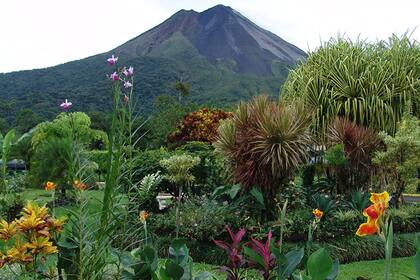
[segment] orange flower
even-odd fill
[[[363,213],[364,216],[367,217],[367,222],[360,225],[356,233],[356,235],[361,236],[372,235],[378,232],[379,232],[379,219],[381,215],[375,208],[375,205],[371,205],[364,210]]]
[[[56,188],[56,184],[52,182],[48,181],[45,185],[45,190],[48,191],[54,191]]]
[[[87,188],[86,184],[83,183],[79,180],[75,180],[73,184],[73,186],[77,189],[81,191],[83,191]]]
[[[140,211],[139,217],[140,221],[143,221],[141,222],[145,223],[149,215],[147,211]]]
[[[356,233],[359,236],[363,236],[372,235],[380,232],[380,217],[384,214],[385,210],[389,205],[389,195],[387,191],[382,193],[371,193],[370,201],[374,203],[368,207],[363,211],[363,215],[367,218],[367,222],[360,225]]]
[[[320,210],[317,208],[318,209],[314,209],[312,212],[316,219],[321,219],[324,213]]]

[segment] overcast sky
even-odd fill
[[[306,51],[315,49],[320,43],[340,33],[355,39],[359,36],[370,40],[385,39],[394,33],[402,34],[408,30],[414,31],[412,37],[420,42],[420,0],[221,0],[217,1],[207,0],[126,0],[122,1],[114,0],[0,0],[0,72],[6,72],[50,66],[108,51],[155,26],[180,9],[191,9],[202,11],[217,4],[224,4],[232,7],[259,25]]]

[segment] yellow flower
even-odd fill
[[[389,193],[385,191],[386,192],[378,193],[371,193],[370,201],[375,205],[375,209],[381,213],[383,214],[385,210],[385,209],[389,207],[389,202],[390,198]]]
[[[81,191],[85,190],[87,188],[86,184],[83,183],[79,180],[75,180],[73,184],[73,186],[77,189]]]
[[[57,247],[53,246],[52,242],[50,242],[48,237],[37,237],[39,238],[34,238],[31,242],[26,244],[26,246],[30,251],[31,249],[32,254],[46,254],[44,255],[50,254],[54,254],[58,252]]]
[[[29,217],[33,215],[43,220],[47,218],[48,216],[48,210],[45,206],[39,207],[38,205],[31,203],[33,202],[28,202],[26,206],[24,207],[22,212],[20,213],[25,217]]]
[[[15,235],[17,231],[16,226],[16,222],[14,221],[10,223],[4,220],[1,220],[0,223],[1,228],[0,231],[0,239],[4,240],[8,240],[9,239]]]
[[[321,219],[324,213],[320,210],[317,208],[318,209],[314,209],[312,212],[316,219]]]
[[[35,231],[42,230],[45,226],[45,221],[37,217],[35,213],[33,213],[28,217],[23,217],[17,221],[17,228],[23,232]]]
[[[147,211],[140,211],[139,217],[140,221],[142,221],[144,223],[146,222],[149,215]]]
[[[33,258],[32,256],[28,254],[28,250],[26,244],[21,244],[20,239],[16,239],[14,246],[14,247],[11,248],[6,252],[5,261],[12,263],[19,262],[30,262],[34,259]]]
[[[45,190],[48,191],[54,191],[56,188],[56,184],[52,182],[48,181],[45,185]]]

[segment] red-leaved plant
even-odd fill
[[[271,272],[275,269],[276,265],[276,259],[275,255],[271,251],[271,244],[272,234],[271,229],[267,235],[267,239],[264,245],[262,242],[258,241],[251,237],[249,241],[244,248],[244,252],[249,258],[248,262],[250,266],[254,267],[262,272],[263,278],[266,280],[270,279]]]
[[[242,268],[245,263],[244,258],[242,254],[242,247],[241,243],[242,239],[245,234],[245,229],[240,229],[235,235],[228,226],[225,226],[228,232],[233,243],[230,244],[220,240],[214,240],[214,242],[217,246],[221,248],[227,252],[229,258],[229,262],[227,266],[220,267],[222,271],[226,272],[227,276],[227,280],[238,280],[242,279],[240,276],[240,268]]]

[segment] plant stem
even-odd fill
[[[179,236],[180,220],[180,209],[181,201],[182,189],[182,185],[180,185],[177,201],[176,216],[176,236],[177,240]]]
[[[390,274],[392,258],[393,242],[393,227],[392,222],[388,217],[385,221],[384,233],[385,237],[384,241],[385,245],[385,271],[384,278],[385,280],[389,280],[390,278]]]

